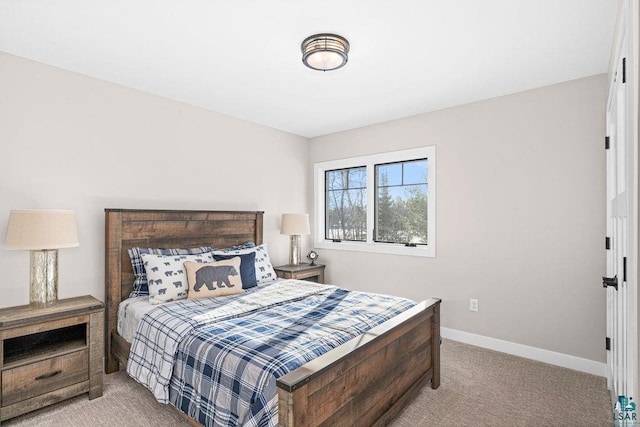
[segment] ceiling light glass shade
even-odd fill
[[[302,61],[306,66],[315,70],[326,71],[334,70],[342,67],[348,62],[348,54],[350,47],[349,42],[343,37],[333,34],[324,33],[310,36],[303,41],[301,46],[302,54]]]

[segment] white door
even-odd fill
[[[607,370],[608,384],[614,401],[633,397],[634,383],[635,350],[633,333],[635,329],[631,321],[633,317],[633,284],[627,271],[634,260],[629,258],[629,250],[632,230],[629,223],[632,185],[630,178],[630,164],[633,133],[631,125],[634,119],[628,114],[633,109],[630,103],[632,99],[627,74],[627,46],[625,29],[622,29],[621,43],[618,47],[615,62],[615,78],[611,85],[607,110],[607,133],[608,137],[606,155],[607,179],[607,266],[606,277],[603,277],[603,285],[606,289],[607,309],[607,343],[609,350],[607,354]]]

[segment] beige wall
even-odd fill
[[[605,74],[355,130],[312,139],[310,146],[309,193],[313,193],[312,183],[313,163],[323,161],[428,145],[437,145],[437,257],[423,258],[328,250],[320,250],[321,261],[327,264],[327,277],[330,282],[355,289],[389,293],[419,299],[434,296],[443,298],[442,323],[445,327],[598,361],[605,361],[605,297],[600,278],[605,270],[604,242],[605,230],[605,155],[603,143],[607,82]],[[473,313],[468,310],[470,297],[479,299],[479,312]]]
[[[437,257],[433,259],[336,251],[318,251],[327,267],[327,280],[347,287],[401,295],[416,299],[434,296],[444,298],[442,326],[604,362],[604,297],[599,278],[604,272],[604,115],[606,76],[598,76],[315,139],[308,145],[305,139],[268,128],[23,59],[0,53],[0,239],[4,240],[9,210],[21,208],[68,208],[77,211],[81,247],[60,251],[60,298],[88,294],[103,298],[104,262],[103,210],[107,207],[184,209],[237,209],[265,211],[265,237],[275,264],[287,261],[288,238],[278,233],[281,212],[312,212],[312,166],[314,162],[435,144],[438,158]],[[0,246],[0,307],[28,303],[28,252],[7,250]],[[480,312],[468,312],[468,298],[479,298]]]
[[[68,297],[89,294],[104,299],[104,208],[217,209],[265,210],[264,232],[274,263],[287,263],[288,237],[279,234],[281,212],[306,212],[308,145],[306,139],[254,124],[12,56],[0,52],[0,240],[0,272],[0,307],[28,303],[29,252],[7,250],[3,247],[8,216],[10,209],[47,208],[72,209],[77,213],[80,247],[60,250],[59,297]]]

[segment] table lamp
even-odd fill
[[[10,214],[6,238],[6,247],[10,249],[31,251],[30,262],[30,305],[37,307],[42,307],[50,305],[57,301],[58,249],[79,246],[75,215],[74,211],[62,210],[12,210]]]
[[[303,234],[310,234],[309,215],[307,214],[302,214],[284,213],[282,215],[281,230],[281,234],[286,235],[290,235],[290,243],[289,264],[296,266],[300,264],[301,254],[301,240],[300,236]]]

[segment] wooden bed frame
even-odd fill
[[[429,381],[434,389],[440,384],[440,299],[433,298],[422,302],[388,321],[278,379],[279,423],[280,427],[328,425],[335,426],[386,425],[411,401]],[[137,210],[105,209],[105,251],[106,265],[105,278],[106,318],[106,372],[111,373],[119,370],[119,364],[126,365],[130,346],[117,332],[117,314],[119,302],[127,298],[132,289],[134,277],[127,250],[132,247],[154,247],[183,248],[203,246],[225,247],[249,241],[259,244],[263,243],[263,212]]]

